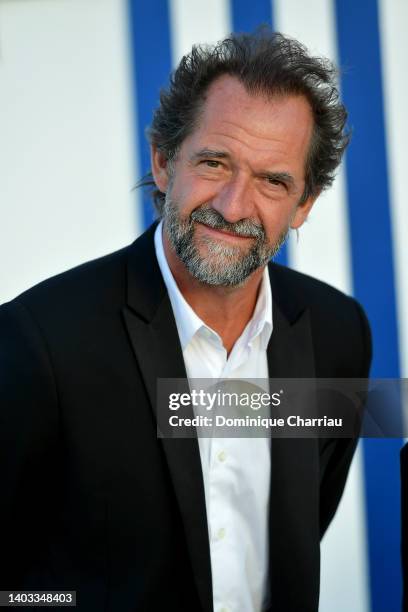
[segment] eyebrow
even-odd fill
[[[290,174],[286,172],[273,172],[267,171],[265,172],[261,172],[258,174],[264,176],[267,178],[274,180],[278,180],[283,182],[291,186],[295,186],[295,181],[293,176]]]
[[[227,152],[218,150],[207,149],[203,149],[191,155],[191,160],[193,161],[205,158],[215,159],[213,158],[222,159],[229,158],[230,156]]]

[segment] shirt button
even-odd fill
[[[218,540],[222,540],[225,536],[225,528],[220,528],[217,533],[217,538]]]
[[[225,607],[222,607],[220,610],[220,612],[229,612],[229,609]]]
[[[220,451],[217,456],[217,457],[220,462],[224,462],[226,459],[226,455],[225,451]]]

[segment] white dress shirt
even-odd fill
[[[268,604],[268,567],[269,539],[268,520],[271,463],[270,438],[207,438],[199,437],[199,445],[204,483],[211,561],[214,612],[261,612]],[[219,335],[202,321],[186,301],[178,288],[167,262],[163,247],[161,222],[155,231],[155,250],[161,272],[169,294],[181,344],[188,379],[209,378],[268,379],[268,368],[266,350],[272,331],[272,299],[268,270],[266,266],[253,316],[236,342],[228,357]]]

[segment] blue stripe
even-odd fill
[[[273,28],[274,27],[273,10],[273,4],[272,0],[257,0],[252,2],[249,7],[247,0],[231,0],[231,12],[233,32],[251,32],[261,25],[267,23]],[[287,245],[285,243],[274,260],[274,261],[287,266],[288,258]]]
[[[281,248],[277,255],[272,260],[282,265],[288,265],[288,254],[287,243],[285,243]]]
[[[130,29],[131,50],[133,63],[134,85],[135,115],[137,119],[138,134],[136,139],[139,161],[139,177],[144,175],[150,168],[150,156],[148,144],[145,135],[145,128],[150,125],[153,111],[158,105],[160,88],[167,85],[172,66],[171,61],[171,49],[169,25],[169,13],[167,0],[128,0],[128,5]],[[153,208],[148,194],[143,193],[143,219],[144,227],[149,226],[153,219]]]
[[[342,67],[347,70],[342,83],[343,98],[350,113],[350,122],[354,132],[347,159],[348,200],[352,255],[353,282],[356,296],[366,309],[373,330],[374,352],[372,377],[400,377],[394,275],[385,136],[377,0],[336,0],[339,53]],[[388,612],[401,609],[400,547],[399,451],[401,444],[400,440],[364,440],[365,485],[372,612]]]
[[[257,28],[261,23],[267,23],[272,26],[272,4],[271,0],[255,0],[249,4],[247,0],[231,0],[231,11],[233,31],[236,32],[250,32]]]

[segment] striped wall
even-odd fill
[[[234,29],[248,31],[263,21],[305,43],[314,53],[326,55],[344,67],[340,85],[354,132],[353,141],[333,188],[319,199],[306,225],[301,228],[299,242],[291,236],[279,260],[356,296],[364,305],[372,323],[375,355],[372,374],[379,377],[408,376],[408,208],[404,191],[408,164],[408,79],[405,60],[408,56],[408,2],[404,0],[187,0],[35,0],[0,0],[0,79],[2,91],[0,98],[1,163],[0,203],[2,223],[0,227],[0,303],[43,278],[129,242],[153,219],[149,201],[132,189],[138,178],[149,170],[149,157],[144,132],[169,72],[194,42],[215,42]],[[392,612],[400,610],[399,509],[398,455],[401,441],[370,440],[359,444],[341,506],[322,544],[322,576],[320,612]]]

